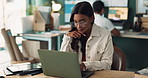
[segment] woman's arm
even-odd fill
[[[60,51],[66,51],[70,52],[71,51],[71,47],[70,49],[71,45],[71,43],[70,45],[72,38],[66,35],[64,35],[63,40],[61,46]]]

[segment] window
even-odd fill
[[[21,33],[22,31],[22,25],[21,18],[25,16],[26,16],[26,0],[0,0],[0,19],[1,17],[0,22],[0,29],[6,27],[4,28],[12,29],[10,30],[14,33]],[[0,47],[4,47],[4,40],[1,33],[0,34]]]
[[[25,16],[26,16],[26,0],[0,0],[0,29],[4,28],[4,27],[8,29],[12,29],[11,30],[13,34],[17,33],[21,33],[22,31],[22,25],[21,18]],[[0,66],[2,66],[7,65],[7,64],[10,60],[9,53],[5,50],[1,51],[1,49],[0,50],[0,58],[1,56],[0,61]],[[0,48],[3,48],[5,47],[5,42],[1,33],[0,32]],[[6,59],[1,59],[4,58]],[[1,29],[0,31],[1,32]]]

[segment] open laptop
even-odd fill
[[[43,72],[45,75],[58,77],[67,78],[86,78],[94,73],[94,72],[89,71],[85,71],[85,72],[81,74],[80,67],[79,65],[77,53],[71,52],[63,52],[59,51],[47,50],[39,49],[38,52],[39,53],[40,61],[42,65]]]

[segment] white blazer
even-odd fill
[[[112,61],[113,55],[113,51],[114,51],[112,42],[112,38],[110,33],[111,32],[107,30],[98,26],[95,24],[93,24],[93,26],[90,37],[88,39],[86,45],[86,60],[87,61],[83,62],[85,65],[87,70],[92,71],[98,70],[109,69],[111,68]],[[72,37],[71,37],[64,35],[63,41],[61,47],[60,51],[64,51],[73,52],[75,51],[71,48]],[[79,49],[78,55],[79,59],[79,62],[82,63],[82,55],[80,48]],[[79,43],[79,47],[81,47],[80,41]]]

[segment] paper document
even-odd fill
[[[147,75],[148,77],[148,67],[145,68],[140,70],[135,73],[137,73],[143,75]]]

